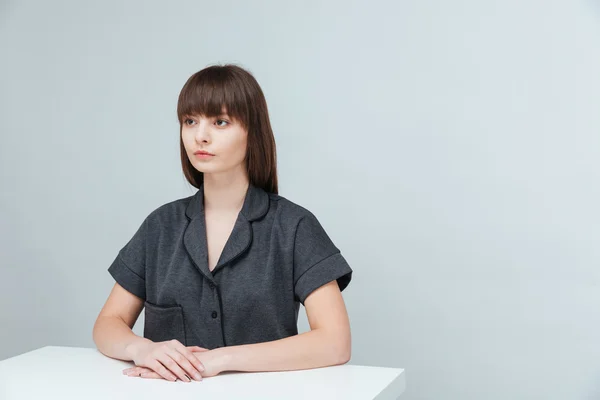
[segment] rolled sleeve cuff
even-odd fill
[[[118,283],[125,289],[131,293],[144,300],[146,297],[145,280],[130,269],[122,259],[120,255],[118,255],[111,265],[108,270],[117,283]]]
[[[308,295],[318,288],[334,280],[337,280],[340,291],[343,291],[350,283],[353,271],[341,253],[336,253],[319,262],[308,269],[297,281],[295,287],[295,292],[297,297],[303,306]]]

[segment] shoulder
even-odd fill
[[[275,213],[279,219],[285,222],[297,225],[302,219],[316,219],[315,214],[310,210],[304,206],[281,195],[272,193],[268,193],[271,201],[270,211]]]
[[[154,208],[146,217],[147,222],[153,225],[167,226],[172,225],[177,225],[186,221],[187,221],[186,210],[190,202],[194,198],[194,194],[186,197],[176,199],[162,204]]]

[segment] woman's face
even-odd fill
[[[239,122],[235,121],[226,114],[226,110],[223,109],[223,113],[217,117],[206,118],[198,115],[184,117],[182,127],[182,140],[188,157],[191,163],[197,170],[206,174],[226,172],[232,172],[236,170],[245,171],[245,161],[247,142],[247,132]],[[194,153],[204,151],[214,154],[211,156],[200,156]]]

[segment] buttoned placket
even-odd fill
[[[207,318],[200,319],[217,324],[221,335],[220,347],[227,346],[223,324],[222,300],[218,286],[215,280],[215,273],[249,249],[253,238],[251,221],[266,214],[269,204],[268,194],[261,189],[250,185],[247,192],[242,208],[238,215],[232,231],[226,242],[216,266],[211,272],[208,266],[208,249],[203,201],[204,195],[203,191],[204,187],[202,183],[198,191],[191,201],[186,210],[186,215],[190,220],[184,234],[184,246],[197,270],[201,273],[211,292],[212,305],[202,305],[202,309],[209,314]]]

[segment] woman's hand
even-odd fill
[[[223,355],[221,349],[207,350],[203,348],[195,346],[191,346],[187,348],[192,351],[194,356],[198,358],[204,367],[203,377],[213,377],[226,370],[226,356]],[[154,379],[162,379],[163,377],[155,371],[150,368],[141,366],[137,366],[135,367],[126,369],[122,372],[129,376],[140,377]],[[200,352],[196,350],[201,349]]]
[[[174,339],[169,341],[157,342],[148,341],[141,344],[133,351],[133,360],[136,367],[127,369],[123,371],[124,375],[128,371],[141,367],[146,369],[138,371],[138,377],[140,372],[145,372],[141,376],[156,374],[156,376],[167,380],[174,381],[178,379],[187,382],[191,379],[201,380],[205,367],[197,355],[201,354],[208,350],[201,347],[195,346],[191,346],[187,347],[177,340]]]

